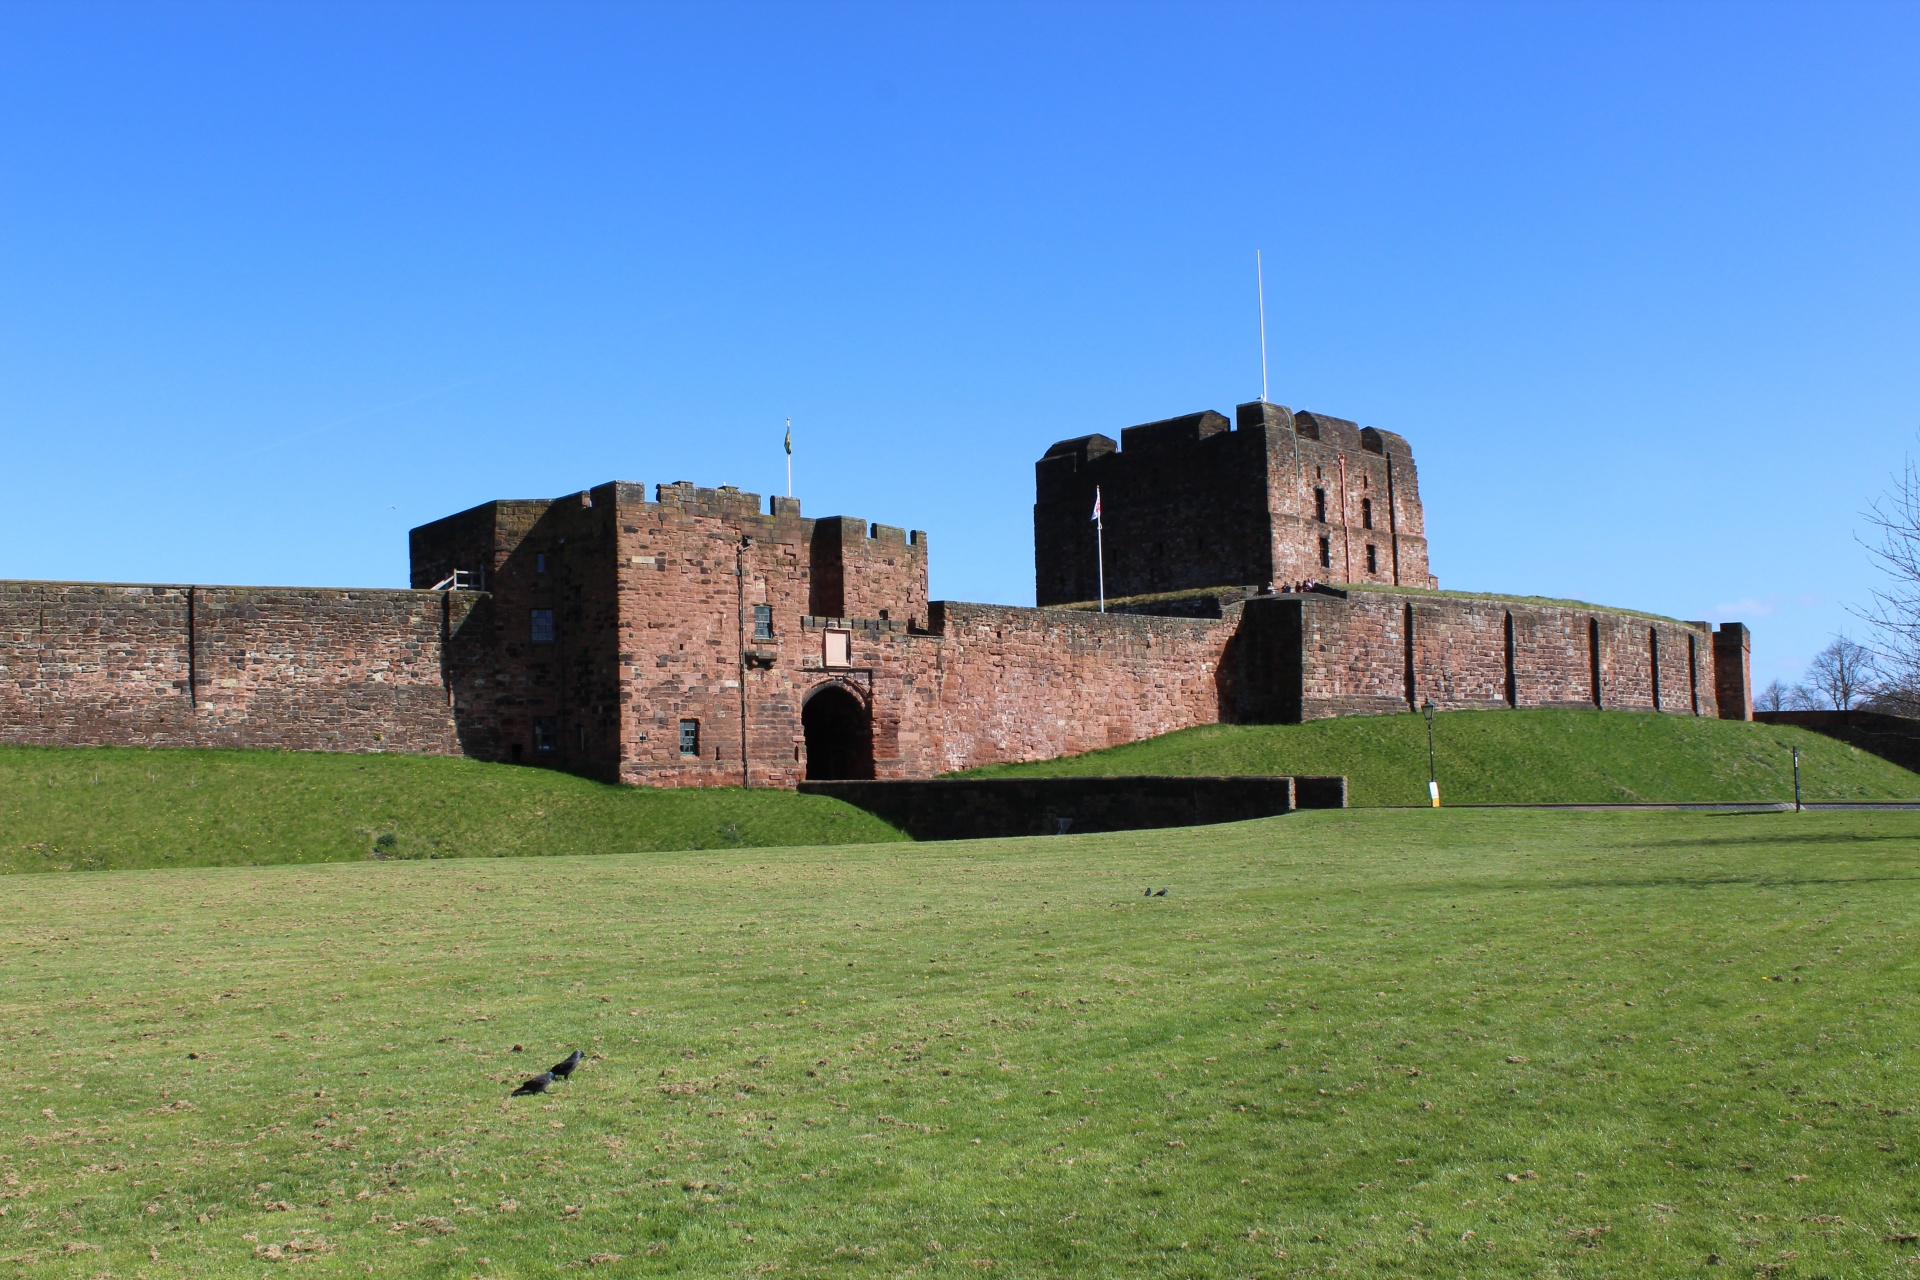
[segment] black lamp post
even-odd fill
[[[1440,808],[1440,775],[1434,772],[1434,700],[1427,698],[1427,704],[1420,709],[1427,713],[1427,798],[1434,803],[1434,808]]]

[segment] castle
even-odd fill
[[[1057,757],[1213,722],[1270,723],[1421,708],[1597,707],[1750,718],[1747,629],[1521,598],[1440,593],[1430,572],[1415,463],[1405,439],[1343,420],[1255,401],[1228,418],[1211,411],[1056,443],[1036,464],[1036,608],[929,601],[927,535],[847,517],[803,518],[798,500],[688,484],[608,483],[556,500],[495,500],[411,531],[411,590],[0,582],[0,742],[245,747],[446,754],[547,766],[632,785],[789,787],[806,778],[918,778],[981,764]],[[1097,488],[1104,512],[1099,546],[1091,517]]]

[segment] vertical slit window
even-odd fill
[[[1322,536],[1319,540],[1319,561],[1322,568],[1331,568],[1331,548],[1330,537]]]
[[[1596,709],[1603,707],[1601,645],[1599,624],[1596,618],[1589,618],[1589,630],[1590,689],[1593,704]]]
[[[1517,688],[1515,626],[1512,613],[1505,614],[1504,631],[1505,685],[1505,699],[1510,708],[1517,708]]]
[[[1651,693],[1653,706],[1656,711],[1661,710],[1659,643],[1657,629],[1649,628],[1649,657]]]
[[[1372,502],[1370,498],[1363,498],[1361,504],[1362,523],[1364,528],[1369,529],[1373,528]]]
[[[1689,694],[1691,715],[1699,716],[1698,679],[1698,670],[1696,636],[1689,631],[1687,639]]]
[[[1315,520],[1321,523],[1326,523],[1326,492],[1324,488],[1316,488],[1314,492],[1315,504]]]
[[[1366,569],[1369,574],[1374,574],[1378,572],[1377,546],[1369,543],[1366,547]]]
[[[1404,692],[1410,711],[1418,708],[1415,660],[1414,615],[1411,603],[1403,605]]]

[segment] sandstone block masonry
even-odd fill
[[[453,698],[452,636],[461,632],[483,597],[445,592],[0,582],[0,741],[43,745],[238,746],[357,752],[392,751],[452,755],[464,750]]]
[[[1402,437],[1341,419],[1256,401],[1238,406],[1233,421],[1211,410],[1124,429],[1119,444],[1100,433],[1054,443],[1036,466],[1035,547],[1037,601],[1042,606],[1094,601],[1099,593],[1099,557],[1091,517],[1097,489],[1103,509],[1106,596],[1124,597],[1226,586],[1288,584],[1306,580],[1420,587],[1437,586],[1429,571],[1423,511],[1411,449]]]
[[[921,778],[969,766],[1088,751],[1203,723],[1273,722],[1439,708],[1573,706],[1748,717],[1747,632],[1568,603],[1433,591],[1413,454],[1398,435],[1259,402],[1225,416],[1202,413],[1054,445],[1036,467],[1037,609],[929,600],[927,535],[854,517],[805,518],[796,499],[676,484],[613,482],[556,499],[491,501],[412,531],[410,591],[0,582],[0,742],[423,752],[544,766],[627,784],[793,786],[803,779]],[[1100,612],[1090,513],[1096,485],[1106,514],[1108,612]]]

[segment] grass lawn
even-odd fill
[[[1823,735],[1792,727],[1646,713],[1568,710],[1501,710],[1439,713],[1434,732],[1437,771],[1447,803],[1573,803],[1792,800],[1792,746],[1801,751],[1803,794],[1809,800],[1920,799],[1920,776]],[[1075,757],[973,770],[969,776],[1176,774],[1346,774],[1353,805],[1418,805],[1427,803],[1427,733],[1423,716],[1407,714],[1322,720],[1298,725],[1201,727]]]
[[[871,815],[837,801],[776,790],[632,788],[607,785],[548,770],[431,757],[258,751],[0,747],[0,872],[297,863],[386,858],[539,855],[905,840],[904,836]]]
[[[301,1275],[547,1276],[574,1265],[607,1276],[1392,1276],[1909,1275],[1920,1262],[1919,813],[1596,813],[1317,811],[1235,826],[974,843],[160,870],[15,878],[0,903],[0,1020],[13,1082],[0,1091],[0,1257],[17,1276],[261,1276],[302,1260]],[[510,1085],[578,1045],[593,1056],[553,1097],[507,1100]]]

